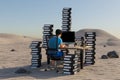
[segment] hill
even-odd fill
[[[29,37],[27,36],[23,36],[12,34],[4,33],[0,33],[0,44],[9,44],[16,43],[25,42],[29,42],[35,40],[39,40],[36,38]]]
[[[118,38],[103,30],[99,29],[83,29],[78,31],[77,31],[75,35],[77,36],[75,37],[79,36],[82,37],[80,36],[84,36],[85,32],[96,32],[96,34],[97,44],[106,45],[108,45],[113,46],[114,44],[114,46],[119,45],[120,45],[120,39],[118,39]]]
[[[96,32],[96,36],[99,37],[111,37],[117,39],[119,39],[109,33],[103,30],[99,29],[82,29],[76,32],[76,36],[83,36],[85,32]]]

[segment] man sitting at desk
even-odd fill
[[[65,48],[66,46],[65,44],[64,46],[62,39],[61,40],[62,31],[59,29],[57,29],[56,32],[56,36],[53,37],[49,40],[48,45],[49,48],[52,49]],[[53,55],[57,58],[60,58],[64,56],[64,53],[62,51],[58,51],[57,54]],[[52,65],[54,63],[53,59],[52,61]]]

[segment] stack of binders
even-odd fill
[[[76,36],[75,41],[76,45],[74,46],[83,46],[84,44],[84,37],[80,37]]]
[[[80,46],[80,47],[84,45],[84,37],[80,37],[76,36],[75,41],[74,47],[75,46]],[[81,50],[77,50],[79,49],[75,50],[75,53],[78,55],[79,59],[79,63],[81,59],[81,54],[83,54],[83,51]]]
[[[96,55],[95,48],[96,43],[95,45],[96,37],[96,33],[94,32],[86,32],[85,35],[85,40],[86,38],[85,45],[88,47],[90,47],[90,49],[85,50],[85,64],[88,65],[93,65],[95,62],[95,53]]]
[[[71,30],[71,9],[73,8],[63,8],[62,15],[62,30],[63,32],[67,32]]]
[[[65,49],[61,51],[65,54],[68,54],[69,52],[69,50],[67,49]]]
[[[47,41],[49,40],[46,40],[50,38],[46,38],[54,35],[53,34],[53,25],[51,24],[45,24],[43,28],[43,42],[42,46],[45,47],[47,47]]]
[[[78,64],[78,56],[74,54],[67,54],[69,55],[65,55],[64,58],[63,71],[64,74],[72,75],[77,73],[79,69]]]
[[[42,57],[40,45],[42,42],[38,41],[32,41],[31,46],[30,44],[32,58],[31,61],[31,68],[39,68],[41,65],[41,61]]]

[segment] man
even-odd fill
[[[65,44],[64,46],[62,39],[61,40],[62,32],[60,29],[57,29],[56,32],[56,36],[52,37],[49,41],[48,43],[48,47],[54,49],[63,48],[67,46]],[[61,57],[63,56],[63,52],[59,51],[56,56]]]

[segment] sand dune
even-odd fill
[[[14,43],[27,42],[34,40],[38,40],[38,39],[30,37],[17,35],[13,34],[1,33],[0,34],[0,44],[10,44]]]
[[[111,34],[110,34],[107,32],[103,30],[97,29],[83,29],[81,30],[80,30],[76,32],[76,36],[84,36],[85,34],[85,32],[96,32],[96,35],[97,41],[96,41],[98,45],[102,45],[115,46],[119,46],[120,44],[120,39],[119,39]]]
[[[115,39],[119,39],[117,38],[111,34],[103,30],[99,29],[82,29],[76,32],[76,36],[84,36],[84,33],[87,32],[96,32],[96,36],[99,37],[111,37]]]
[[[31,57],[30,50],[29,46],[32,40],[37,40],[34,38],[26,37],[22,36],[7,34],[0,34],[0,80],[67,80],[65,79],[74,80],[120,80],[120,58],[114,59],[109,59],[105,60],[99,58],[102,56],[100,55],[107,54],[107,52],[114,50],[118,52],[120,54],[120,45],[119,39],[118,39],[110,34],[102,30],[95,29],[91,30],[87,29],[89,30],[84,29],[77,32],[77,35],[80,36],[84,34],[84,32],[89,31],[93,31],[97,32],[97,39],[96,44],[97,42],[96,49],[96,54],[95,65],[87,66],[82,70],[75,75],[71,75],[57,74],[54,70],[50,71],[42,71],[43,68],[44,70],[44,65],[46,65],[46,57],[45,52],[46,51],[42,50],[42,65],[40,69],[32,69],[30,68],[31,62]],[[17,74],[13,73],[19,68],[24,68],[30,71],[32,73],[28,74]],[[15,49],[15,51],[11,53],[11,49]],[[106,47],[103,46],[106,45]],[[40,38],[39,40],[41,40]],[[109,45],[108,43],[109,41]],[[114,42],[114,46],[113,44]],[[119,42],[116,42],[117,41]]]

